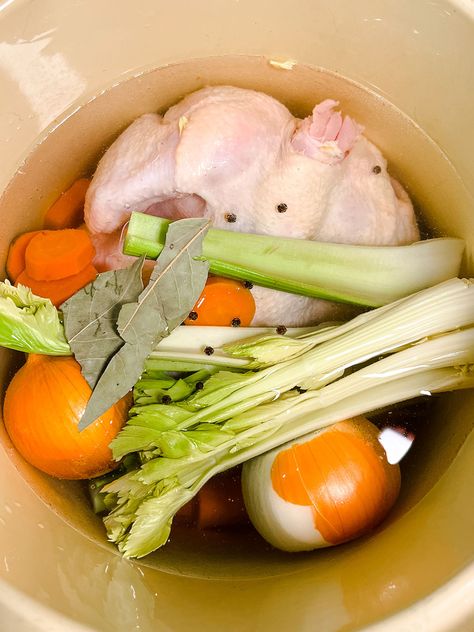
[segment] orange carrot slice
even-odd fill
[[[65,229],[54,231],[43,231],[32,239],[25,250],[25,270],[30,278],[40,281],[51,281],[66,278],[79,273],[90,264],[94,256],[95,251],[89,236],[85,231],[77,229]]]
[[[62,279],[49,281],[39,281],[29,276],[26,270],[19,275],[16,281],[15,285],[21,284],[30,288],[35,294],[44,298],[49,298],[57,308],[80,289],[95,279],[97,275],[97,271],[92,265],[88,265],[79,273]]]
[[[17,278],[25,268],[25,252],[28,245],[33,238],[43,231],[30,231],[17,236],[10,244],[6,264],[6,271],[8,276],[12,282],[15,282]]]
[[[255,314],[255,304],[253,296],[249,289],[241,282],[229,279],[217,277],[210,277],[207,282],[200,296],[185,322],[186,325],[220,326],[249,326]]]
[[[84,215],[83,211],[86,193],[91,181],[86,178],[82,178],[75,181],[70,188],[65,191],[53,204],[46,213],[44,219],[44,227],[50,229],[77,228],[84,220]]]
[[[198,495],[198,517],[197,524],[200,529],[209,529],[221,527],[239,526],[247,523],[248,521],[242,494],[240,478],[240,473],[228,472],[217,476],[208,481],[200,491]]]

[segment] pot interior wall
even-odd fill
[[[5,254],[10,240],[20,232],[40,227],[42,215],[53,200],[77,177],[91,173],[102,152],[128,123],[144,112],[166,109],[187,93],[205,85],[229,84],[262,90],[283,101],[296,115],[305,116],[316,102],[328,97],[340,99],[342,109],[364,125],[367,136],[381,148],[393,174],[405,184],[431,229],[441,234],[464,237],[467,244],[464,274],[473,273],[474,231],[473,202],[445,154],[421,129],[381,97],[340,76],[299,64],[291,70],[276,69],[261,57],[234,56],[199,59],[154,70],[117,85],[86,104],[45,135],[22,166],[0,200],[0,243]],[[194,539],[176,530],[170,543],[159,552],[142,561],[147,583],[154,584],[153,568],[178,576],[199,578],[246,579],[281,577],[274,589],[269,588],[262,609],[262,620],[279,593],[295,597],[299,589],[301,602],[309,598],[307,584],[323,587],[324,599],[332,600],[330,587],[343,581],[345,606],[353,621],[364,621],[410,602],[432,582],[444,581],[467,563],[473,552],[467,544],[454,551],[439,551],[435,569],[425,579],[419,569],[425,554],[438,541],[449,543],[454,531],[442,512],[436,531],[414,519],[416,510],[426,517],[442,503],[455,514],[463,504],[448,471],[457,454],[456,467],[466,468],[474,455],[472,442],[467,439],[472,428],[473,396],[464,393],[445,396],[435,406],[428,427],[405,461],[402,497],[390,517],[374,536],[331,550],[293,557],[270,550],[255,536],[245,539],[235,534],[212,534]],[[104,555],[115,556],[115,550],[106,542],[101,522],[92,515],[81,484],[56,481],[27,466],[11,447],[3,430],[2,439],[14,464],[33,491],[67,523],[104,549]],[[1,354],[0,377],[5,384],[9,375],[9,355]],[[379,568],[380,558],[390,559],[391,570]],[[390,588],[393,576],[403,578],[395,588]],[[359,577],[366,577],[363,592],[358,585]],[[456,213],[447,213],[445,209],[456,209]],[[417,506],[423,498],[424,508]],[[427,544],[422,548],[420,538]]]

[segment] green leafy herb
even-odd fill
[[[28,353],[34,353],[61,356],[71,355],[71,350],[65,337],[63,328],[58,312],[49,299],[42,298],[33,294],[30,289],[21,285],[14,287],[8,282],[0,282],[0,346]]]
[[[168,232],[164,248],[155,266],[148,285],[139,296],[137,301],[123,305],[118,316],[117,329],[124,343],[111,358],[100,377],[92,394],[80,423],[80,429],[85,428],[130,390],[140,377],[146,359],[158,342],[184,320],[199,296],[207,279],[208,263],[196,260],[201,254],[202,241],[209,225],[208,220],[196,219],[186,219],[176,222]]]
[[[123,346],[123,340],[117,331],[117,320],[123,305],[136,301],[143,288],[141,273],[144,259],[140,259],[128,268],[100,273],[95,281],[81,289],[62,305],[65,332],[75,357],[82,367],[82,373],[90,386],[94,388],[111,357]]]

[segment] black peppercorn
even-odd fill
[[[375,174],[380,174],[382,170],[380,166],[378,165],[377,165],[373,167],[372,172]]]
[[[234,318],[233,320],[232,318],[231,325],[233,327],[239,327],[241,324],[241,320],[238,318]]]
[[[253,287],[253,283],[249,281],[244,281],[244,287],[247,289],[252,289]]]
[[[164,395],[162,398],[161,403],[167,405],[171,404],[172,400],[172,398],[168,395]]]
[[[288,207],[286,203],[281,203],[277,205],[277,209],[278,213],[283,213],[287,211]]]
[[[202,390],[204,386],[203,382],[199,381],[195,383],[195,389],[198,391]]]
[[[204,353],[209,356],[213,354],[214,352],[214,348],[210,346],[206,346],[204,349]]]
[[[296,386],[295,389],[298,393],[302,394],[306,392],[307,390],[308,389],[304,389],[298,386]]]
[[[188,316],[189,320],[196,321],[198,318],[198,313],[195,311],[191,311]]]
[[[232,213],[225,213],[224,217],[227,222],[230,223],[234,223],[237,221],[237,217],[236,214]]]
[[[285,326],[281,325],[279,325],[276,329],[276,333],[280,335],[284,335],[287,331],[287,329]]]

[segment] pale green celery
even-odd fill
[[[0,282],[0,346],[24,352],[60,356],[71,356],[71,350],[64,334],[64,330],[58,312],[49,299],[42,298],[33,294],[30,289],[21,285],[14,287],[8,282]]]
[[[210,229],[203,243],[202,258],[209,262],[210,272],[232,278],[247,280],[259,285],[297,294],[370,306],[379,306],[458,275],[464,244],[462,240],[448,238],[427,240],[404,246],[363,246],[345,245]],[[162,250],[169,220],[132,212],[124,242],[124,253],[137,256],[145,255],[155,259]]]
[[[297,386],[313,389],[318,389],[341,377],[345,369],[386,353],[391,353],[421,339],[474,323],[474,287],[469,282],[455,279],[392,304],[356,318],[350,323],[340,326],[341,335],[335,336],[332,331],[316,333],[315,340],[326,340],[316,347],[296,358],[259,371],[242,374],[220,371],[209,378],[201,390],[181,404],[188,412],[177,419],[176,430],[185,430],[203,422],[220,423],[249,411],[262,404],[280,398],[283,393]],[[145,433],[128,425],[111,445],[116,459],[135,450],[149,450],[153,440]],[[171,415],[171,406],[156,414]],[[142,408],[141,415],[147,414]]]
[[[319,391],[290,396],[256,409],[250,426],[250,417],[235,419],[220,426],[205,425],[201,440],[199,427],[183,433],[189,440],[181,456],[177,458],[159,457],[146,463],[138,470],[109,484],[106,490],[116,494],[116,507],[105,519],[110,538],[118,543],[121,551],[128,557],[142,557],[167,541],[172,516],[214,475],[287,442],[298,439],[323,427],[344,419],[424,394],[474,387],[474,327],[430,339],[366,366]],[[134,502],[135,489],[139,490],[141,501],[138,505]]]
[[[262,327],[242,327],[180,326],[160,342],[150,356],[148,362],[154,361],[156,366],[169,361],[187,363],[193,366],[199,364],[220,366],[235,369],[250,368],[251,357],[245,358],[242,352],[238,352],[230,354],[225,351],[227,345],[236,345],[240,350],[239,343],[250,338],[259,341],[265,337],[272,341],[274,340],[279,341],[282,348],[292,345],[293,338],[312,333],[323,328],[289,328],[284,336],[276,334],[276,328]],[[276,363],[283,352],[277,353],[278,346],[275,341],[268,353],[274,358],[272,363]],[[213,355],[207,355],[203,349],[213,348]],[[302,343],[294,343],[299,350]],[[324,325],[325,330],[335,325]]]
[[[147,370],[171,372],[179,373],[196,372],[201,370],[205,370],[210,372],[216,369],[216,365],[188,360],[177,360],[165,358],[155,357],[153,352],[145,362],[145,369]],[[238,370],[236,367],[234,370]]]
[[[221,371],[212,376],[206,383],[203,390],[196,393],[186,401],[187,408],[196,410],[194,416],[183,423],[181,430],[201,422],[212,422],[225,420],[223,412],[232,411],[232,406],[238,406],[245,411],[245,401],[252,402],[255,397],[273,398],[297,386],[304,388],[318,388],[341,376],[341,371],[381,355],[394,352],[418,340],[469,325],[474,321],[474,285],[468,280],[453,279],[374,311],[369,318],[357,317],[358,325],[350,328],[340,335],[326,341],[296,358],[252,373],[237,374]]]

